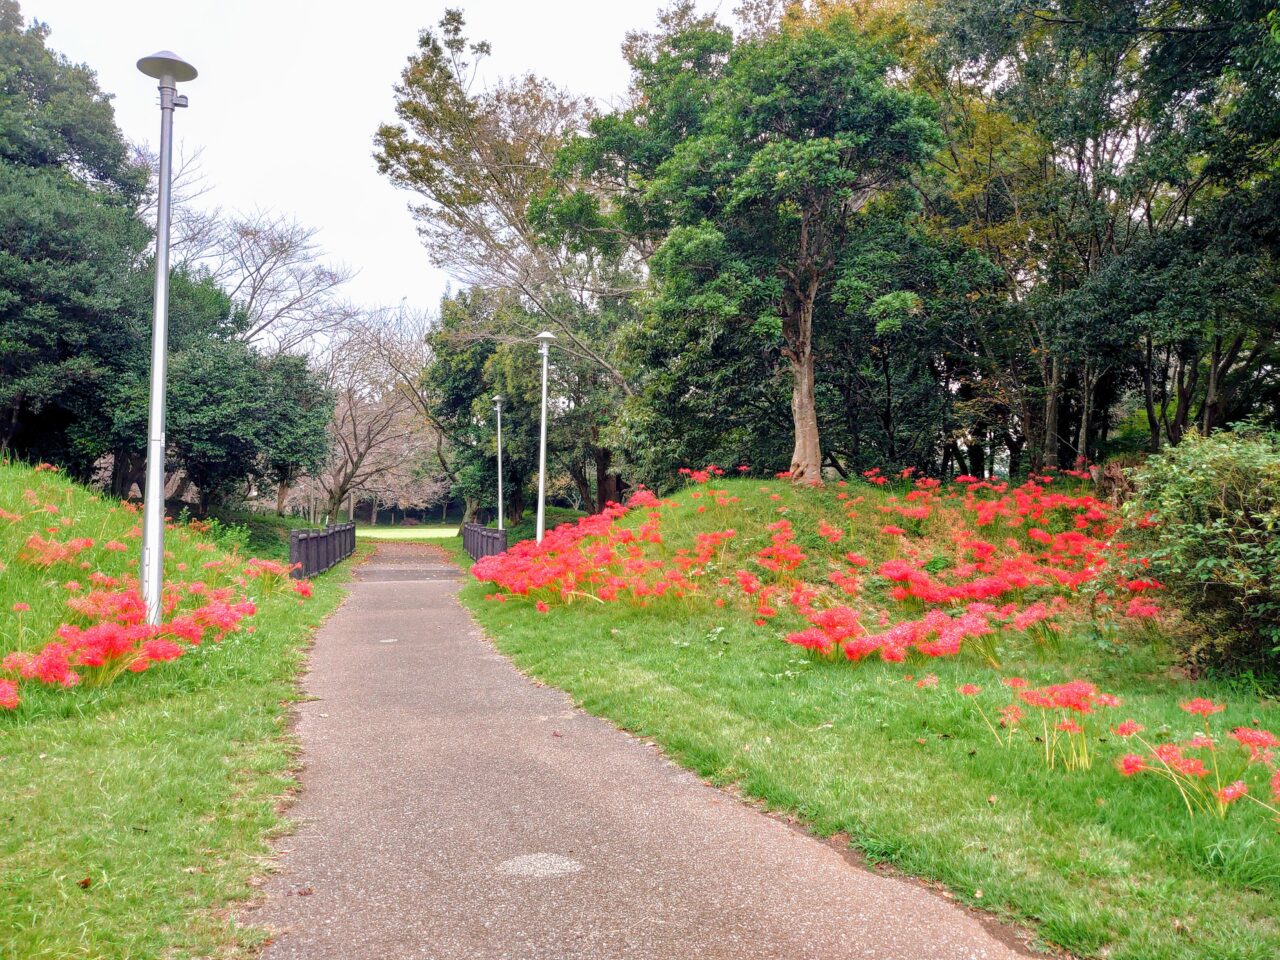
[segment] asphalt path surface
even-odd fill
[[[838,850],[701,782],[662,757],[654,747],[574,708],[564,693],[529,681],[489,644],[455,597],[461,575],[431,546],[387,542],[357,573],[349,598],[317,634],[298,722],[304,764],[301,793],[290,813],[300,828],[279,844],[280,857],[263,902],[240,918],[275,931],[266,960],[497,960],[808,960],[1003,960],[1031,956],[1009,932],[917,883],[862,868]]]

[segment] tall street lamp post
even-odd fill
[[[499,531],[504,530],[503,466],[502,431],[502,418],[503,398],[500,394],[494,396],[494,407],[497,419],[497,522]]]
[[[555,339],[554,333],[543,331],[535,337],[539,341],[542,363],[539,474],[536,534],[536,540],[539,544],[543,540],[545,528],[545,501],[547,446],[547,405],[548,383],[548,363],[550,343]]]
[[[161,619],[164,552],[165,456],[165,426],[167,361],[173,112],[175,107],[187,107],[187,97],[176,94],[176,83],[194,80],[198,74],[194,67],[169,51],[161,51],[137,61],[137,67],[143,74],[158,80],[161,114],[153,332],[141,568],[141,586],[148,625],[158,625]]]

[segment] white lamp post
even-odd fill
[[[176,83],[194,80],[198,74],[194,67],[169,51],[161,51],[136,62],[142,73],[159,81],[161,117],[161,133],[159,161],[155,292],[143,529],[140,581],[148,625],[158,625],[161,619],[164,552],[165,458],[165,429],[168,321],[169,265],[172,161],[172,129],[174,108],[187,106],[187,98],[176,94]]]
[[[535,337],[539,341],[542,360],[541,408],[540,433],[540,452],[536,536],[536,540],[539,544],[543,539],[545,528],[545,501],[547,446],[547,409],[549,345],[555,338],[554,334],[544,330]]]
[[[500,394],[494,396],[494,407],[497,418],[497,515],[498,529],[503,531],[504,527],[503,469],[502,454],[502,416],[503,398]]]

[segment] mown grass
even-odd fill
[[[499,646],[527,673],[567,690],[585,708],[660,744],[671,757],[716,784],[731,785],[775,810],[797,814],[822,835],[842,833],[869,859],[945,883],[964,901],[1033,927],[1045,942],[1084,956],[1128,960],[1271,960],[1280,954],[1280,826],[1255,807],[1236,806],[1226,818],[1188,818],[1171,786],[1154,778],[1123,779],[1111,764],[1126,747],[1102,736],[1092,770],[1048,770],[1033,741],[1001,749],[957,685],[977,682],[989,716],[1008,700],[999,683],[1001,674],[1018,674],[1040,684],[1081,676],[1124,699],[1114,718],[1137,717],[1153,736],[1190,736],[1199,726],[1177,703],[1195,695],[1227,703],[1218,729],[1259,722],[1274,729],[1280,719],[1276,704],[1227,683],[1180,679],[1158,639],[1138,630],[1097,630],[1079,621],[1052,646],[1003,636],[998,673],[971,649],[951,659],[900,663],[823,661],[781,641],[798,624],[784,617],[760,629],[740,610],[717,609],[708,602],[663,600],[646,607],[581,600],[537,615],[528,600],[485,601],[493,585],[471,582],[461,596]],[[714,508],[701,515],[687,491],[662,524],[671,547],[690,546],[695,532],[731,526],[762,544],[779,507],[787,510],[803,544],[816,552],[818,518],[843,522],[833,491],[799,491],[779,483],[724,482],[743,501],[730,512]],[[852,540],[840,544],[880,561],[896,551],[896,541],[873,533],[884,517],[873,509],[886,493],[861,487],[852,492],[868,497]],[[904,676],[938,675],[937,689],[919,689]]]
[[[459,528],[457,524],[445,526],[431,526],[427,525],[415,526],[358,526],[356,532],[357,539],[388,541],[429,541],[458,537]]]
[[[25,684],[19,710],[0,713],[0,955],[27,960],[233,956],[250,953],[261,932],[235,927],[228,906],[253,894],[252,879],[264,869],[268,839],[283,828],[277,800],[292,787],[293,746],[286,729],[288,704],[297,697],[294,683],[311,631],[341,601],[348,564],[314,581],[314,596],[305,602],[288,590],[251,591],[258,603],[252,634],[245,629],[139,674],[125,674],[108,687],[61,690]],[[128,534],[140,518],[56,477],[16,465],[0,467],[0,505],[26,518],[0,527],[0,651],[38,648],[66,616],[64,581],[89,571],[33,568],[13,559],[33,524],[72,519],[57,536],[90,536],[99,543],[79,558],[110,574],[133,572],[137,540]],[[227,553],[197,549],[208,537],[182,526],[167,535],[169,578],[216,577],[198,566]],[[29,488],[40,505],[56,505],[59,514],[35,516],[22,494]],[[104,553],[100,544],[112,538],[129,544],[128,552]],[[10,608],[21,601],[32,608],[21,615]]]

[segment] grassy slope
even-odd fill
[[[292,746],[285,733],[288,706],[311,629],[341,601],[346,567],[315,580],[315,595],[304,603],[289,591],[260,596],[253,634],[243,631],[138,675],[125,674],[110,687],[64,691],[25,685],[20,710],[0,716],[0,956],[19,958],[136,958],[226,955],[257,938],[254,931],[237,930],[225,907],[251,893],[250,879],[261,870],[268,836],[282,828],[276,801],[291,785]],[[32,532],[31,519],[0,525],[0,614],[0,652],[38,647],[64,617],[62,579],[88,573],[82,569],[37,571],[12,561],[18,545]],[[74,522],[64,535],[122,540],[129,551],[109,554],[97,547],[81,556],[109,574],[132,572],[137,541],[126,536],[139,519],[55,477],[20,467],[0,467],[0,508],[29,513],[21,493],[31,488]],[[224,554],[195,550],[202,538],[185,529],[168,535],[170,577]],[[20,600],[33,608],[20,616],[10,610]]]
[[[262,513],[247,511],[224,511],[217,515],[218,520],[227,527],[227,532],[232,539],[243,537],[244,550],[250,555],[284,562],[288,560],[289,544],[289,530],[294,529],[314,529],[314,525],[299,517],[280,517],[272,513]]]
[[[735,785],[775,809],[798,813],[823,835],[842,832],[869,857],[945,883],[963,899],[1010,918],[1031,922],[1047,941],[1084,955],[1126,960],[1260,960],[1280,957],[1280,833],[1258,808],[1233,809],[1228,819],[1187,819],[1172,788],[1155,779],[1122,779],[1110,765],[1122,746],[1103,743],[1092,771],[1048,771],[1031,743],[1001,750],[956,685],[980,683],[989,714],[1002,705],[997,674],[972,653],[925,663],[825,662],[781,642],[787,617],[757,629],[746,616],[700,603],[663,602],[648,608],[580,602],[537,616],[528,601],[486,602],[487,584],[470,583],[461,594],[486,629],[524,671],[567,690],[586,708],[659,742],[671,756],[715,783]],[[1133,716],[1152,730],[1191,735],[1197,727],[1176,703],[1194,695],[1228,702],[1222,726],[1280,723],[1276,705],[1219,684],[1176,680],[1148,638],[1120,635],[1120,643],[1101,643],[1082,628],[1064,638],[1058,651],[1004,640],[1002,669],[1040,683],[1082,676],[1125,699],[1116,719]],[[744,501],[734,516],[697,515],[687,493],[663,527],[677,547],[690,544],[694,532],[732,526],[764,542],[758,528],[773,519],[779,502],[787,506],[803,547],[816,551],[818,517],[842,523],[834,493],[747,482],[722,482]],[[884,494],[859,487],[868,498],[854,541],[842,544],[880,561],[896,547],[873,531],[885,520],[872,506]],[[937,673],[937,690],[918,690],[903,674]]]

